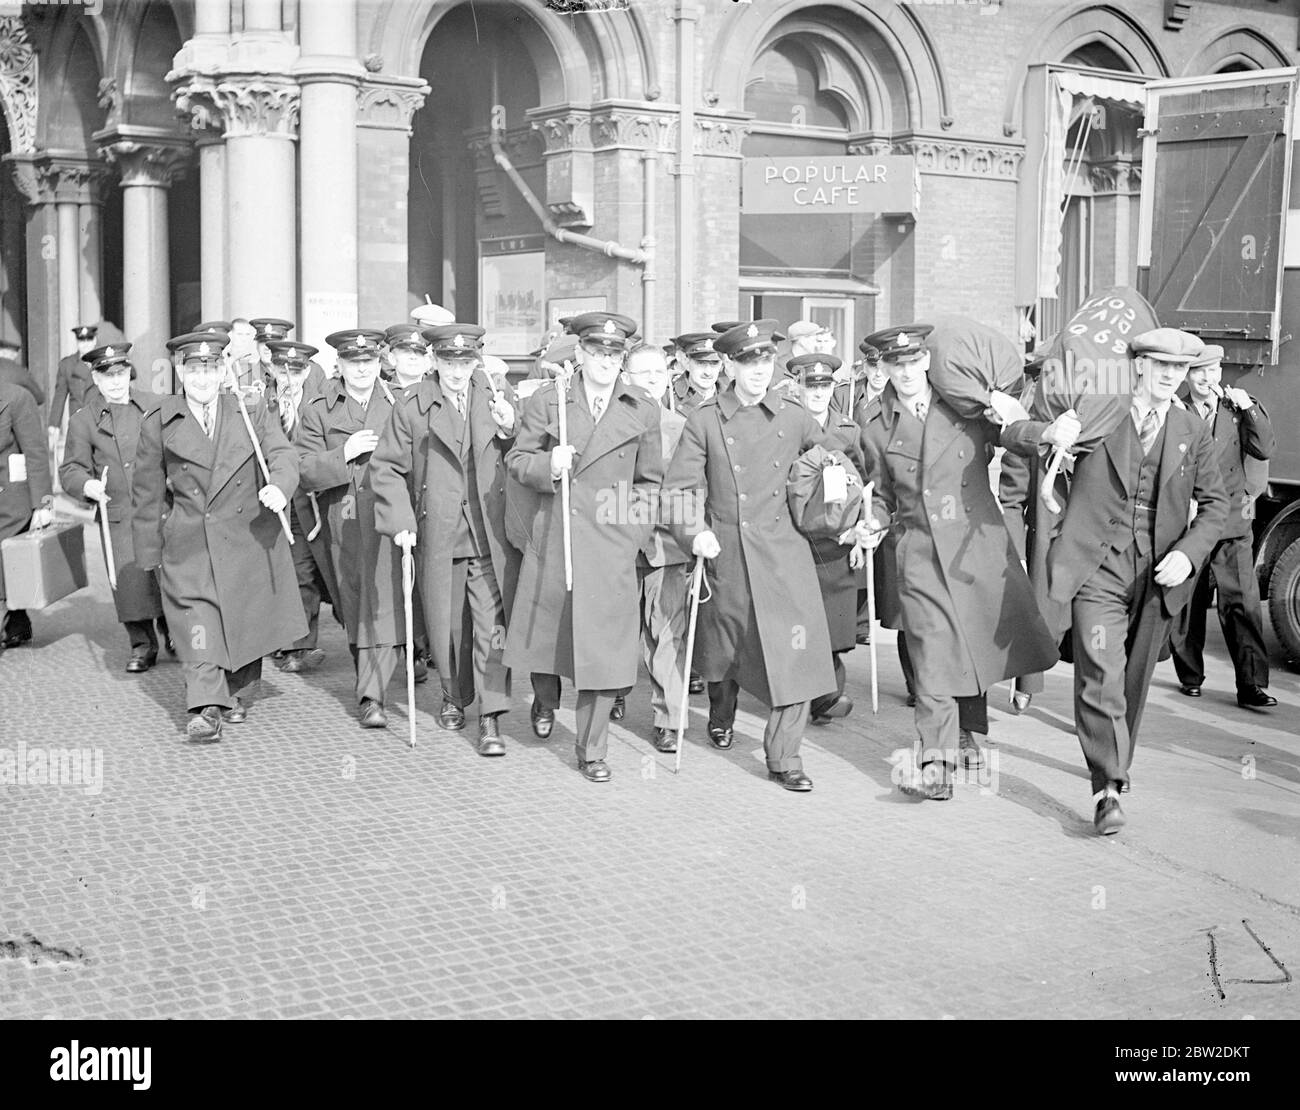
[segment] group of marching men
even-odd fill
[[[1074,411],[1047,422],[1013,417],[995,395],[982,418],[964,419],[929,382],[928,325],[887,327],[862,341],[863,362],[844,367],[826,329],[803,321],[791,327],[792,354],[777,374],[777,321],[724,321],[658,348],[639,339],[635,320],[603,311],[570,318],[517,388],[484,368],[483,328],[450,320],[436,324],[332,333],[339,375],[328,378],[286,320],[252,320],[262,361],[251,376],[225,358],[231,325],[221,320],[170,340],[182,391],[162,398],[134,389],[127,343],[84,352],[95,389],[70,420],[60,477],[66,492],[101,504],[115,547],[117,612],[131,639],[130,672],[153,666],[162,636],[184,666],[190,740],[211,741],[248,714],[239,694],[272,654],[287,672],[313,668],[320,599],[327,595],[348,633],[362,728],[387,727],[386,694],[404,644],[415,642],[421,678],[434,666],[442,686],[441,726],[460,730],[477,702],[479,754],[505,754],[498,718],[512,706],[512,675],[529,673],[533,733],[549,738],[566,677],[576,690],[576,766],[589,781],[608,781],[607,733],[644,661],[651,682],[655,749],[677,751],[685,690],[708,693],[708,741],[729,749],[741,688],[770,708],[763,742],[770,777],[790,791],[811,790],[799,753],[805,727],[850,713],[841,655],[870,636],[861,603],[872,561],[882,623],[896,628],[921,754],[902,791],[929,800],[952,798],[955,767],[982,763],[989,687],[1049,670],[1063,642],[1073,651],[1077,729],[1092,779],[1098,833],[1116,832],[1147,687],[1174,617],[1175,658],[1184,694],[1200,694],[1207,566],[1212,564],[1243,707],[1271,706],[1253,573],[1244,459],[1266,459],[1274,443],[1267,416],[1246,392],[1219,388],[1223,352],[1187,333],[1160,327],[1130,340],[1135,377],[1130,418],[1074,465],[1069,500],[1045,554],[1051,588],[1037,596],[1024,567],[1023,522],[1006,517],[987,475],[997,445],[1005,448],[1003,491],[1037,471],[1048,449],[1071,450],[1082,428]],[[858,522],[837,536],[802,534],[786,492],[793,466],[817,446],[871,493]],[[0,383],[0,447],[40,457],[15,392]],[[48,473],[28,467],[33,526],[48,520]],[[402,553],[415,561],[414,627],[403,620]],[[693,600],[699,629],[691,659],[685,645]],[[1186,608],[1195,589],[1200,619]]]

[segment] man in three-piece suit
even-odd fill
[[[1261,606],[1252,550],[1254,503],[1246,471],[1247,459],[1267,461],[1276,443],[1269,418],[1261,405],[1241,388],[1221,389],[1223,347],[1212,343],[1191,364],[1187,378],[1188,408],[1211,428],[1219,468],[1229,500],[1227,524],[1209,559],[1208,569],[1213,571],[1219,618],[1235,671],[1238,704],[1245,708],[1264,709],[1278,704],[1267,691],[1269,676],[1268,658],[1261,627]],[[1173,658],[1183,695],[1198,697],[1205,677],[1203,654],[1210,587],[1207,567],[1201,567],[1190,602],[1183,609],[1170,632]]]
[[[1094,826],[1101,835],[1113,834],[1125,823],[1118,796],[1126,786],[1148,688],[1169,623],[1190,598],[1196,573],[1205,566],[1225,524],[1227,503],[1210,429],[1203,419],[1171,403],[1202,343],[1194,335],[1169,328],[1156,328],[1130,341],[1135,373],[1130,413],[1097,449],[1077,460],[1063,522],[1047,556],[1051,598],[1072,604],[1076,728],[1090,772],[1095,803]],[[1200,509],[1189,526],[1190,503],[1194,497]]]

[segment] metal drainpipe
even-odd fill
[[[644,251],[625,247],[613,240],[603,240],[569,231],[556,225],[547,211],[509,160],[501,146],[496,131],[490,131],[490,144],[496,164],[505,172],[539,220],[545,232],[560,242],[569,243],[638,265],[645,265],[648,257]]]
[[[654,293],[657,276],[655,266],[655,217],[657,153],[651,149],[642,153],[643,171],[643,200],[644,206],[642,247],[645,257],[641,278],[643,299],[642,316],[642,334],[648,341],[654,334]]]
[[[696,206],[695,201],[694,129],[695,121],[695,25],[698,18],[698,10],[692,0],[678,0],[674,16],[677,26],[677,53],[679,113],[677,179],[676,183],[678,300],[676,325],[678,334],[688,329],[695,314],[695,262],[694,239]]]

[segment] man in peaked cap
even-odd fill
[[[279,655],[276,660],[281,669],[290,673],[300,673],[316,669],[326,657],[318,646],[319,613],[322,599],[333,600],[336,595],[329,568],[324,559],[326,540],[318,527],[319,504],[301,484],[291,501],[289,517],[294,542],[292,551],[300,598],[308,628],[307,633]],[[279,421],[287,439],[293,444],[296,440],[306,407],[325,390],[327,383],[323,370],[312,360],[319,350],[314,346],[282,338],[270,338],[264,342],[269,363],[266,396],[267,408]]]
[[[429,345],[423,334],[424,327],[417,324],[397,324],[385,329],[385,338],[394,369],[393,383],[399,390],[406,391],[424,379],[431,371],[432,363]]]
[[[157,405],[157,396],[131,387],[130,343],[99,346],[84,356],[91,373],[95,392],[87,394],[85,405],[69,417],[65,454],[59,470],[61,485],[69,495],[100,503],[100,510],[106,517],[112,543],[116,581],[113,598],[118,619],[126,630],[131,649],[126,673],[143,673],[156,664],[160,635],[172,650],[163,613],[156,572],[143,570],[135,560],[131,524],[131,486],[142,422]]]
[[[92,385],[90,364],[86,357],[96,346],[97,324],[82,324],[72,329],[76,342],[76,351],[59,360],[55,388],[51,401],[48,417],[51,445],[55,443],[63,420],[65,405],[69,418],[79,410],[85,402],[86,395]]]
[[[1267,691],[1269,680],[1268,657],[1261,626],[1261,607],[1252,549],[1254,501],[1248,470],[1253,460],[1266,466],[1275,446],[1273,429],[1264,407],[1242,388],[1221,387],[1224,347],[1210,343],[1191,361],[1186,384],[1188,408],[1210,427],[1217,461],[1229,500],[1228,521],[1207,562],[1214,579],[1219,619],[1234,667],[1238,703],[1242,708],[1267,709],[1278,703]],[[1200,567],[1191,599],[1174,621],[1171,636],[1174,663],[1183,695],[1198,697],[1205,677],[1203,658],[1209,591],[1208,567]]]
[[[504,659],[513,670],[533,674],[534,703],[531,713],[535,735],[549,737],[559,701],[561,675],[571,679],[578,691],[576,751],[579,771],[592,782],[608,782],[607,733],[616,698],[636,684],[640,622],[635,558],[649,536],[652,518],[647,509],[663,473],[659,404],[620,377],[629,337],[636,331],[636,321],[616,313],[596,312],[576,316],[568,325],[577,338],[579,367],[563,393],[558,382],[544,383],[523,405],[521,426],[506,464],[515,480],[538,496],[528,520],[532,534],[524,555]],[[560,500],[561,476],[569,472],[573,575],[572,593],[567,590]],[[565,404],[568,444],[560,445],[556,432],[560,404]]]
[[[1210,427],[1201,416],[1173,405],[1174,395],[1204,344],[1193,335],[1171,328],[1156,328],[1130,340],[1134,377],[1130,412],[1096,449],[1075,461],[1068,504],[1047,558],[1051,598],[1072,606],[1076,728],[1092,781],[1095,831],[1113,835],[1126,822],[1118,798],[1126,787],[1149,684],[1171,620],[1190,599],[1197,573],[1205,566],[1224,529],[1228,507]],[[1021,439],[1006,444],[1023,453],[1037,449],[1042,423],[1030,420],[1010,427]],[[1058,418],[1055,443],[1068,450],[1079,431]],[[1198,513],[1189,526],[1189,504],[1195,498]]]
[[[254,331],[254,339],[259,367],[267,389],[271,388],[271,383],[274,375],[268,343],[287,339],[294,326],[293,322],[285,319],[266,317],[253,318],[248,322]]]
[[[220,389],[229,371],[222,358],[229,337],[214,331],[177,336],[166,344],[179,361],[182,395],[162,397],[142,422],[132,487],[134,552],[143,571],[158,569],[163,607],[185,674],[189,740],[219,740],[224,722],[241,724],[248,714],[238,691],[260,677],[262,657],[306,632],[290,548],[276,514],[285,510],[298,484],[298,462],[278,419],[259,403],[248,407],[248,416],[269,470],[269,482],[263,475],[236,396]]]
[[[43,387],[20,361],[21,350],[20,343],[0,336],[0,381],[19,386],[28,391],[38,406],[43,405],[45,401],[45,393]]]
[[[939,801],[952,799],[957,762],[976,770],[985,760],[974,734],[988,732],[985,692],[994,684],[1020,674],[1046,669],[1057,660],[1056,645],[1042,618],[988,480],[987,467],[1001,436],[999,426],[983,418],[963,419],[929,383],[931,325],[911,324],[883,329],[866,338],[888,366],[890,382],[865,433],[874,486],[873,519],[902,527],[896,569],[898,614],[905,637],[906,655],[913,672],[919,777],[902,766],[896,767],[897,785],[910,796]]]
[[[711,331],[684,333],[673,340],[684,371],[673,384],[677,410],[686,414],[702,402],[714,396],[718,390],[723,361],[722,356],[714,347],[720,333]]]
[[[778,335],[774,319],[748,322],[719,335],[714,347],[735,366],[735,382],[691,411],[664,483],[664,507],[674,537],[683,549],[714,562],[711,602],[699,611],[695,668],[709,685],[709,740],[719,750],[731,748],[738,693],[743,688],[771,707],[763,741],[769,777],[788,790],[804,792],[813,788],[799,755],[810,701],[835,689],[827,622],[809,541],[795,529],[786,502],[786,480],[795,459],[822,439],[822,426],[800,405],[772,387]],[[704,489],[706,502],[701,508],[690,496]]]
[[[442,683],[441,726],[455,731],[465,726],[465,711],[477,697],[479,716],[477,753],[488,758],[506,754],[498,719],[511,705],[511,676],[502,657],[520,558],[505,536],[505,456],[514,442],[517,417],[509,396],[489,380],[482,367],[483,328],[470,324],[454,322],[423,329],[434,359],[434,375],[412,387],[390,419],[370,464],[377,530],[400,546],[413,545],[424,622]]]

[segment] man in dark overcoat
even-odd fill
[[[867,428],[877,521],[893,519],[897,532],[898,603],[916,683],[915,719],[920,749],[920,778],[899,783],[905,793],[938,801],[952,798],[952,773],[961,744],[975,745],[963,737],[958,699],[983,699],[985,692],[998,681],[1049,667],[1057,658],[1056,647],[1043,621],[989,483],[988,468],[1000,429],[984,418],[963,419],[929,385],[928,325],[916,324],[885,329],[866,338],[887,363],[891,382],[882,396],[880,414]],[[962,760],[979,763],[978,749]]]
[[[1190,602],[1184,606],[1171,628],[1172,655],[1183,694],[1198,697],[1205,677],[1203,657],[1210,576],[1212,571],[1219,619],[1234,667],[1238,703],[1242,708],[1267,709],[1278,703],[1268,692],[1269,664],[1262,628],[1260,599],[1252,544],[1255,501],[1247,473],[1248,459],[1266,463],[1274,450],[1275,438],[1269,417],[1262,405],[1245,391],[1234,387],[1221,388],[1223,347],[1210,343],[1190,364],[1186,385],[1188,408],[1211,427],[1218,465],[1229,501],[1227,523],[1205,567],[1200,568]]]
[[[559,701],[560,677],[570,677],[578,691],[576,748],[579,771],[593,783],[610,780],[606,759],[609,716],[616,698],[636,684],[640,625],[636,558],[650,531],[651,515],[647,505],[663,475],[659,404],[621,378],[623,356],[637,322],[620,314],[593,311],[574,318],[568,325],[577,337],[579,367],[563,396],[555,382],[545,383],[524,403],[520,428],[506,462],[511,476],[538,496],[510,622],[504,662],[517,673],[532,673],[534,731],[547,736]],[[560,475],[569,474],[573,590],[566,589]],[[560,445],[559,404],[565,404],[568,443]]]
[[[451,729],[463,728],[466,708],[478,697],[479,722],[477,752],[488,757],[506,753],[497,718],[511,707],[511,676],[502,657],[520,558],[505,535],[505,456],[513,442],[517,414],[505,393],[494,388],[481,367],[482,327],[454,322],[424,329],[433,357],[434,374],[410,388],[386,427],[370,464],[377,530],[384,536],[413,542],[419,590],[431,650],[442,684],[441,726]]]
[[[1125,822],[1118,796],[1126,786],[1149,685],[1170,621],[1190,598],[1196,573],[1204,567],[1221,535],[1227,515],[1227,503],[1210,428],[1203,419],[1171,403],[1191,361],[1204,347],[1194,335],[1171,328],[1156,328],[1130,340],[1135,376],[1130,410],[1099,447],[1076,461],[1064,518],[1047,556],[1051,598],[1071,605],[1076,730],[1089,768],[1094,796],[1094,826],[1101,835],[1114,834]],[[1189,527],[1190,506],[1194,497],[1199,509]]]
[[[717,331],[685,333],[674,338],[678,359],[684,370],[673,384],[675,410],[686,415],[703,401],[713,397],[719,389],[719,378],[722,368],[722,357],[713,347],[718,335]]]
[[[18,385],[0,380],[0,541],[20,534],[31,528],[43,528],[51,522],[53,496],[47,444],[38,407],[30,392]],[[31,639],[30,623],[26,623],[21,636],[17,633],[0,641],[0,651]],[[8,614],[3,568],[0,562],[0,624]]]
[[[117,616],[127,632],[131,650],[126,673],[144,673],[157,662],[160,634],[165,642],[168,638],[156,572],[143,570],[136,562],[132,535],[132,482],[141,428],[147,414],[158,406],[158,396],[131,387],[132,367],[128,357],[132,344],[120,343],[97,348],[87,353],[94,389],[86,403],[69,417],[63,461],[58,471],[63,489],[71,496],[97,502],[107,521],[112,544],[116,582],[113,598]]]
[[[265,481],[235,395],[220,389],[228,372],[221,357],[229,338],[218,331],[175,336],[167,345],[179,358],[183,395],[163,397],[142,424],[133,483],[133,538],[137,562],[145,570],[158,569],[163,608],[185,674],[190,740],[219,740],[223,721],[242,723],[248,713],[237,692],[261,676],[261,658],[306,631],[289,544],[277,514],[285,510],[298,484],[297,458],[278,420],[259,402],[247,410],[269,470],[270,482]]]
[[[50,431],[50,444],[52,448],[56,443],[66,407],[69,419],[82,407],[93,384],[90,365],[86,357],[96,346],[97,325],[78,325],[72,329],[76,340],[76,351],[60,359],[57,369],[55,386],[51,400],[47,421]],[[123,345],[114,344],[115,349]]]
[[[771,708],[763,741],[769,777],[788,790],[803,792],[813,788],[799,755],[810,702],[835,688],[826,616],[809,542],[792,523],[786,500],[786,481],[795,458],[822,440],[823,430],[801,405],[773,387],[777,341],[776,320],[745,322],[719,336],[714,345],[729,360],[736,378],[727,388],[692,411],[664,483],[665,515],[681,547],[712,561],[709,577],[713,597],[699,611],[695,663],[710,692],[709,738],[717,749],[731,748],[738,693],[743,688]],[[704,490],[702,509],[687,512],[688,494]]]

